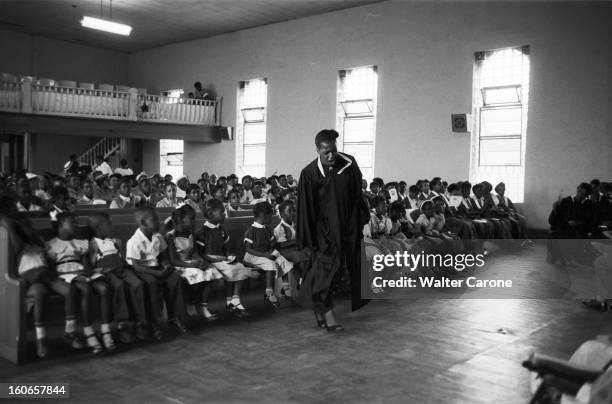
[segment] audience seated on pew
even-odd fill
[[[186,198],[183,202],[194,210],[196,214],[200,214],[203,212],[202,207],[202,203],[203,203],[202,199],[201,190],[200,186],[193,184],[188,184],[186,191]]]
[[[176,186],[171,182],[166,182],[163,188],[163,199],[157,202],[156,206],[157,208],[164,207],[177,207],[181,201],[177,197],[176,190]]]
[[[65,338],[75,350],[83,348],[81,341],[76,336],[76,315],[73,296],[70,285],[58,278],[57,273],[48,266],[45,243],[32,228],[28,220],[24,218],[13,218],[15,211],[12,198],[6,196],[0,196],[0,225],[6,228],[17,258],[17,275],[26,282],[26,296],[33,300],[33,313],[36,336],[36,353],[41,358],[46,358],[48,354],[47,337],[45,323],[45,308],[50,290],[64,297]]]
[[[279,307],[279,302],[274,290],[274,283],[277,276],[281,277],[289,273],[293,268],[293,263],[287,260],[275,247],[276,242],[274,237],[273,230],[269,227],[272,221],[272,217],[274,213],[272,206],[266,202],[262,202],[255,205],[253,211],[255,220],[246,232],[244,238],[246,250],[244,258],[244,262],[257,267],[264,271],[265,275],[265,290],[264,299],[271,303],[275,307]]]
[[[83,334],[87,345],[95,355],[102,353],[103,349],[93,328],[92,307],[94,295],[100,300],[101,322],[100,330],[104,347],[108,352],[116,349],[111,333],[110,325],[111,319],[111,291],[104,279],[104,275],[98,272],[94,272],[89,257],[89,244],[87,240],[75,238],[77,224],[75,215],[69,212],[62,212],[57,215],[57,236],[46,243],[46,251],[50,261],[54,266],[60,280],[70,286],[71,299],[76,299],[77,293],[80,300],[81,314],[83,322]],[[69,335],[74,347],[80,346],[76,334]]]
[[[173,229],[166,234],[169,254],[169,261],[189,286],[187,293],[190,297],[187,312],[193,315],[199,315],[210,321],[217,319],[217,315],[210,312],[207,307],[211,288],[211,282],[222,278],[221,273],[213,266],[195,254],[194,242],[195,222],[196,211],[189,205],[184,205],[172,212],[172,221]]]
[[[94,198],[103,200],[108,203],[110,203],[114,197],[114,190],[110,187],[109,182],[108,176],[99,171],[94,171],[93,178],[95,182],[94,193]]]
[[[17,198],[16,207],[19,212],[34,212],[42,210],[42,202],[32,195],[32,193],[28,183],[22,183],[17,185],[15,190]]]
[[[253,182],[252,191],[251,189],[252,194],[252,198],[250,202],[248,202],[252,205],[254,205],[261,202],[265,202],[267,201],[267,197],[264,193],[263,191],[264,183],[258,180]]]
[[[111,202],[110,207],[112,209],[126,209],[135,208],[137,203],[136,198],[132,195],[131,188],[131,181],[127,178],[123,178],[120,182],[118,188],[117,193],[115,197]]]
[[[196,234],[196,248],[198,255],[210,263],[222,274],[225,281],[226,301],[226,309],[239,318],[243,318],[250,315],[240,301],[240,292],[243,281],[251,276],[251,270],[243,265],[235,256],[228,256],[227,245],[229,241],[229,236],[223,227],[223,223],[225,220],[225,208],[222,202],[216,199],[212,199],[206,202],[206,220],[201,228]]]
[[[241,211],[243,210],[240,206],[240,191],[236,189],[231,189],[233,190],[228,191],[227,198],[228,200],[226,204],[226,208],[227,216],[230,216],[231,212]]]
[[[135,214],[136,223],[138,228],[133,236],[128,240],[126,250],[126,261],[132,266],[139,277],[146,285],[148,292],[152,326],[152,333],[154,338],[160,340],[163,335],[161,326],[162,322],[162,302],[160,296],[164,297],[168,314],[169,322],[175,329],[182,333],[186,332],[185,322],[187,321],[187,316],[183,291],[181,283],[181,278],[169,261],[168,247],[163,236],[159,233],[160,227],[159,217],[153,208],[139,208]]]
[[[154,208],[160,200],[159,195],[153,191],[152,186],[151,179],[147,177],[143,172],[137,177],[138,187],[135,193],[135,197],[137,198],[136,207],[140,208],[143,207],[149,207]]]
[[[89,216],[88,225],[93,234],[93,238],[89,242],[89,251],[91,262],[99,273],[103,274],[112,291],[112,301],[113,313],[121,343],[132,343],[135,337],[139,340],[148,340],[147,327],[148,322],[146,313],[145,288],[143,283],[123,258],[120,252],[122,245],[122,241],[112,237],[113,229],[110,216],[104,213],[95,213]],[[136,320],[134,333],[131,330],[130,321],[132,318]]]
[[[92,180],[85,180],[82,184],[82,190],[81,197],[76,201],[77,205],[106,205],[106,201],[99,199],[94,198],[94,186]]]
[[[297,243],[297,234],[295,221],[296,217],[296,203],[289,199],[282,202],[279,206],[279,210],[281,221],[274,229],[274,236],[277,244],[277,248],[283,257],[294,264],[294,269],[287,274],[282,275],[282,285],[281,294],[287,297],[295,296],[302,277],[310,265],[312,253],[307,249],[299,247]]]

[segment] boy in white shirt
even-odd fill
[[[168,313],[169,323],[182,333],[187,332],[184,323],[187,317],[180,276],[169,263],[167,245],[163,237],[159,232],[160,224],[159,219],[154,209],[146,207],[137,210],[135,218],[139,227],[133,236],[128,240],[126,248],[126,261],[131,265],[140,278],[147,285],[149,293],[149,301],[152,317],[153,326],[152,333],[154,337],[159,340],[164,336],[159,325],[162,317],[162,302],[160,296],[164,295]]]

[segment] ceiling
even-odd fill
[[[103,18],[109,18],[111,0],[67,0],[1,0],[0,5],[0,28],[15,30],[32,34],[126,52],[133,52],[166,44],[213,36],[220,34],[372,3],[379,2],[384,0],[112,0],[112,19],[133,26],[133,31],[129,38],[88,29],[81,27],[80,20],[84,15],[99,17],[101,13],[101,3]]]

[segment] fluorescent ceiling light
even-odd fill
[[[85,27],[99,30],[113,33],[126,36],[130,35],[132,28],[131,26],[123,24],[101,19],[86,16],[85,15],[81,21],[81,25]]]

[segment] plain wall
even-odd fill
[[[388,179],[404,179],[411,183],[417,179],[439,176],[452,181],[468,179],[470,135],[451,133],[449,114],[472,111],[473,52],[512,46],[531,45],[531,81],[527,138],[525,194],[524,208],[532,226],[545,227],[551,204],[560,192],[571,193],[578,182],[596,177],[609,180],[612,167],[610,57],[610,33],[611,5],[607,3],[549,3],[421,2],[390,1],[204,39],[171,45],[131,54],[129,58],[129,76],[134,85],[156,89],[185,88],[188,92],[195,80],[213,84],[223,99],[223,125],[235,126],[237,81],[259,77],[268,77],[267,175],[275,171],[297,174],[314,156],[313,136],[319,129],[335,127],[337,73],[339,69],[373,64],[378,66],[379,78],[375,164],[375,175]],[[235,171],[235,142],[212,144],[185,144],[185,172],[196,177],[204,170],[225,174]]]
[[[0,66],[0,72],[54,79],[115,84],[128,84],[128,57],[126,53],[103,49],[6,30],[0,30]],[[32,165],[29,170],[41,173],[47,171],[56,173],[61,172],[63,165],[72,153],[80,155],[100,139],[99,138],[84,136],[40,135],[32,134]]]
[[[128,57],[127,53],[103,49],[7,30],[0,30],[0,72],[33,76],[40,78],[126,85],[128,84]]]

